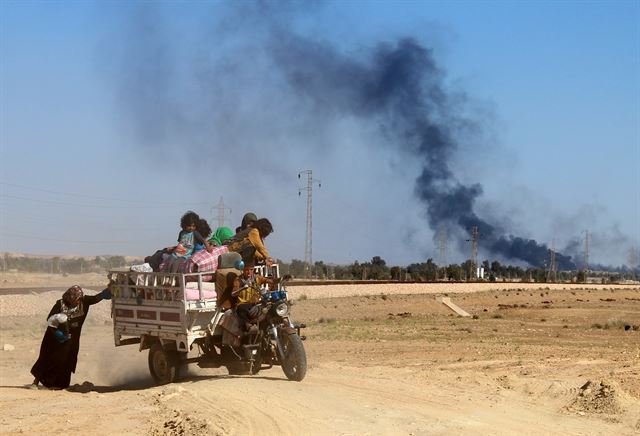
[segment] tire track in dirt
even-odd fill
[[[546,407],[534,393],[524,392],[514,389],[503,389],[488,377],[480,377],[480,382],[486,388],[469,391],[465,390],[466,382],[456,385],[452,384],[449,377],[444,383],[435,377],[424,384],[411,379],[408,375],[393,377],[400,386],[382,390],[378,387],[363,385],[352,379],[348,378],[337,380],[333,388],[354,397],[373,396],[383,405],[394,405],[407,417],[407,410],[425,417],[428,432],[438,432],[477,431],[483,434],[515,434],[525,432],[533,428],[544,433],[585,434],[608,434],[608,432],[620,432],[620,427],[613,424],[619,421],[613,420],[611,425],[604,424],[605,429],[600,432],[594,430],[593,423],[584,422],[580,417],[567,416],[560,408],[561,404],[566,404],[577,389],[569,384],[562,384],[561,389],[561,399],[556,403],[558,407]],[[440,423],[441,428],[433,428],[432,422]],[[543,380],[537,383],[543,386],[547,383]],[[514,379],[515,384],[520,384],[520,380]]]
[[[203,435],[207,434],[228,435],[261,434],[296,434],[296,427],[288,424],[288,421],[277,419],[282,413],[282,405],[269,400],[280,397],[278,392],[266,392],[262,389],[255,390],[256,382],[260,383],[259,376],[247,378],[232,376],[221,376],[210,379],[194,382],[189,381],[164,387],[153,396],[160,409],[164,423],[153,430],[152,434],[176,434]]]

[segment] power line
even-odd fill
[[[144,204],[153,204],[153,207],[178,206],[184,206],[188,203],[167,202],[155,201],[152,203],[146,202],[136,199],[131,199],[119,197],[107,197],[58,191],[35,187],[12,183],[0,182],[0,185],[9,186],[24,189],[54,194],[71,196],[87,198],[97,200],[102,200],[115,201],[123,203]],[[0,196],[12,198],[24,199],[34,201],[42,201],[40,200],[34,200],[22,197],[8,195],[0,192]],[[204,202],[197,202],[194,204],[208,204]]]
[[[55,201],[43,199],[37,199],[4,194],[0,194],[0,197],[15,199],[23,201],[27,201],[65,206],[98,208],[105,209],[159,209],[180,206],[177,204],[170,204],[138,205],[102,205],[92,204],[72,203],[59,201]],[[187,207],[185,202],[181,207]],[[207,204],[205,203],[195,203],[198,204]]]
[[[100,228],[102,232],[103,230],[122,231],[128,231],[132,225],[140,226],[140,229],[146,232],[151,231],[156,233],[160,232],[164,232],[168,229],[166,225],[155,225],[153,221],[149,223],[147,218],[141,215],[130,217],[119,216],[115,220],[113,216],[100,221],[100,218],[106,218],[102,215],[97,215],[84,214],[74,211],[72,215],[66,215],[50,214],[46,215],[39,213],[26,212],[24,208],[14,209],[12,204],[12,207],[3,207],[1,216],[5,221],[0,220],[0,227],[7,231],[6,224],[10,221],[13,223],[19,223],[22,228],[26,223],[45,224],[37,226],[39,229],[48,228],[65,228],[81,224],[84,228],[89,227]],[[39,212],[47,213],[40,208]],[[116,223],[121,224],[115,226],[111,223]]]
[[[0,185],[15,187],[24,189],[43,192],[55,194],[82,197],[101,200],[119,201],[128,202],[138,202],[135,200],[131,200],[120,198],[116,198],[96,196],[84,194],[72,193],[33,187],[24,185],[16,184],[12,183],[0,182]]]
[[[4,232],[0,232],[0,234],[8,235],[21,238],[22,239],[26,239],[46,241],[76,243],[99,244],[120,244],[137,243],[148,242],[143,240],[127,240],[123,241],[103,240],[78,240],[60,239],[54,238],[38,237],[30,235],[15,233]]]

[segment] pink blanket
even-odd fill
[[[198,289],[194,289],[187,288],[185,291],[185,296],[187,301],[195,301],[200,300],[199,291]],[[205,290],[203,288],[203,299],[206,300],[211,300],[211,299],[215,300],[217,295],[215,291]]]

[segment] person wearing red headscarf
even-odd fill
[[[66,389],[70,384],[71,373],[75,372],[80,342],[80,338],[82,327],[88,313],[89,307],[105,299],[111,299],[111,290],[107,288],[93,296],[85,295],[82,289],[78,286],[73,286],[63,293],[62,298],[55,303],[47,318],[48,325],[41,344],[39,356],[32,368],[30,373],[35,377],[32,387],[37,388],[40,383],[48,389]]]

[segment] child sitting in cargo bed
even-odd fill
[[[194,246],[194,253],[202,250],[206,248],[210,252],[213,246],[208,240],[211,233],[211,229],[208,223],[205,219],[199,219],[196,228],[197,232],[206,240],[203,242],[196,242]],[[206,246],[205,243],[209,243]]]
[[[196,243],[201,243],[208,249],[212,246],[196,229],[200,219],[196,212],[188,211],[181,218],[181,230],[178,236],[178,244],[174,247],[166,248],[164,252],[172,253],[165,268],[167,272],[174,273],[178,272],[180,267],[193,253]]]

